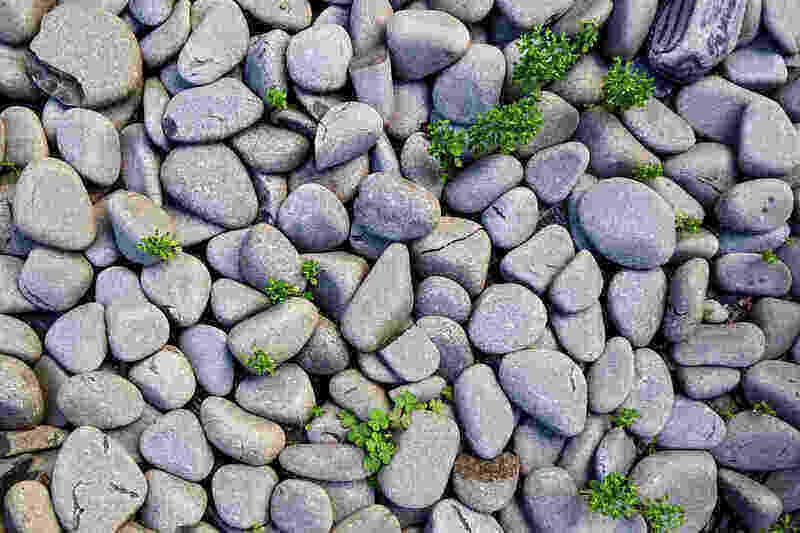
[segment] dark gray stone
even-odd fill
[[[762,6],[762,23],[764,27],[773,39],[775,39],[784,53],[790,55],[800,53],[800,35],[797,30],[797,24],[800,19],[800,12],[793,3],[782,0],[764,0]]]
[[[766,339],[764,355],[764,359],[775,359],[780,357],[790,350],[794,341],[800,332],[800,305],[784,300],[766,297],[758,300],[752,307],[751,320],[763,330]]]
[[[57,159],[47,158],[27,164],[17,182],[13,202],[14,224],[27,236],[43,244],[66,250],[83,250],[89,247],[95,239],[97,230],[87,191],[78,174],[67,164]]]
[[[0,354],[0,382],[4,385],[0,391],[0,429],[7,430],[22,429],[37,425],[45,418],[45,398],[41,387],[34,372],[20,360]]]
[[[578,487],[584,487],[593,474],[592,462],[596,449],[611,425],[608,416],[589,415],[583,430],[579,434],[568,439],[557,464],[557,466],[568,471]]]
[[[622,269],[613,276],[609,284],[606,296],[607,316],[620,334],[625,337],[636,347],[643,347],[648,345],[660,327],[664,314],[667,292],[667,278],[660,268],[643,271]]]
[[[771,490],[767,487],[738,472],[724,468],[719,468],[718,475],[720,496],[742,520],[743,524],[749,529],[758,531],[768,528],[775,523],[783,511],[783,505],[780,498]]]
[[[704,305],[710,277],[710,270],[707,260],[700,258],[694,258],[684,263],[676,269],[671,280],[666,311],[662,325],[663,334],[668,341],[675,343],[686,340],[692,336],[703,319]]]
[[[148,483],[137,465],[120,444],[96,428],[83,426],[77,429],[69,435],[59,451],[50,485],[54,508],[62,525],[69,530],[84,528],[115,529],[134,515],[142,505],[148,492]]]
[[[264,2],[257,2],[254,0],[241,0],[240,5],[257,20],[270,26],[276,27],[286,31],[290,31],[294,32],[299,31],[307,27],[311,24],[312,14],[311,6],[308,0],[287,0],[284,4],[279,0],[271,0]]]
[[[205,489],[200,485],[188,482],[160,470],[154,469],[146,472],[145,476],[148,486],[147,497],[141,512],[142,521],[145,526],[161,531],[176,531],[197,523],[202,517],[206,509],[208,499]]]
[[[45,415],[43,421],[47,425],[58,427],[63,427],[67,425],[66,419],[58,407],[57,402],[58,393],[61,387],[69,378],[69,374],[53,359],[45,353],[37,362],[33,367],[34,371],[46,403]]]
[[[0,94],[11,100],[34,102],[40,98],[41,92],[28,75],[26,69],[26,63],[31,63],[32,53],[25,47],[18,47],[4,44],[0,44],[0,65],[2,69],[2,75],[0,75]],[[16,18],[12,16],[7,18],[3,17],[3,25],[7,24],[7,20]],[[6,28],[0,28],[0,33],[6,33]],[[14,23],[17,28],[23,25]]]
[[[305,165],[290,174],[288,184],[289,190],[293,190],[305,183],[313,182],[324,186],[332,191],[343,203],[347,203],[355,197],[360,182],[369,174],[369,157],[365,154],[361,155],[343,163],[326,169],[320,169],[312,157]]]
[[[788,293],[792,282],[791,270],[780,260],[774,263],[766,263],[760,254],[748,253],[732,253],[719,257],[714,264],[714,272],[717,284],[722,290],[743,295],[780,297]]]
[[[311,418],[311,409],[316,403],[315,393],[308,375],[297,365],[293,363],[287,363],[280,366],[273,375],[257,376],[249,376],[239,382],[235,394],[236,402],[245,409],[255,414],[276,422],[293,426],[301,426]]]
[[[174,219],[161,207],[151,199],[139,193],[120,190],[113,193],[104,199],[107,213],[113,229],[116,245],[119,251],[130,261],[144,265],[152,265],[162,260],[148,254],[138,246],[143,239],[156,233],[169,234],[174,237],[176,233],[176,224]]]
[[[403,10],[391,17],[386,27],[386,42],[390,50],[395,72],[399,78],[407,80],[419,80],[454,63],[467,53],[471,42],[468,30],[464,24],[450,14],[440,11],[418,10]]]
[[[622,266],[642,270],[650,269],[665,264],[674,251],[676,239],[675,216],[669,204],[653,191],[640,183],[624,178],[612,178],[601,182],[588,190],[579,201],[578,214],[581,226],[596,249],[608,259]]]
[[[547,319],[547,310],[539,298],[531,291],[519,284],[493,284],[483,292],[476,301],[468,328],[469,339],[481,351],[492,354],[503,354],[527,348],[533,344],[543,332]]]
[[[315,251],[324,251],[336,248],[346,240],[349,233],[350,223],[347,211],[334,193],[319,184],[309,183],[300,186],[291,193],[282,204],[278,216],[277,225],[286,236],[290,238],[295,245],[302,250]]]
[[[125,127],[119,135],[119,142],[121,149],[121,175],[127,191],[137,192],[148,197],[157,205],[162,205],[162,196],[159,176],[160,172],[161,158],[154,145],[150,140],[144,124],[136,123]],[[112,130],[115,138],[117,130]],[[63,131],[61,126],[58,131]],[[116,180],[116,173],[113,178]]]
[[[266,33],[251,37],[244,63],[244,81],[255,94],[261,96],[266,95],[269,88],[276,87],[284,90],[288,90],[288,77],[286,71],[286,50],[292,37],[287,32],[281,29],[274,29]],[[243,2],[245,9],[249,9],[250,2]]]
[[[503,358],[499,372],[499,381],[503,390],[510,400],[545,426],[565,436],[574,436],[581,432],[585,424],[588,395],[586,381],[579,367],[564,354],[549,350],[521,350],[507,355]]]
[[[333,524],[333,510],[330,498],[322,487],[309,481],[294,479],[286,479],[277,485],[272,493],[270,504],[270,514],[273,524],[283,531],[301,531],[309,533],[329,533]]]
[[[687,83],[697,80],[719,63],[735,48],[745,11],[746,0],[729,0],[721,3],[705,0],[669,1],[658,13],[653,24],[652,34],[648,50],[648,59],[651,65],[662,74],[677,81]]]
[[[726,436],[722,443],[711,451],[719,464],[741,471],[753,471],[757,472],[788,469],[800,466],[800,432],[792,426],[776,417],[749,411],[737,413],[728,423]]]
[[[397,336],[411,315],[413,304],[413,289],[411,281],[410,260],[407,248],[400,244],[392,244],[381,256],[372,268],[353,296],[340,322],[343,336],[357,349],[364,352],[372,352],[385,346],[392,338]]]
[[[656,444],[661,448],[676,449],[712,449],[722,442],[726,434],[725,422],[718,414],[704,403],[678,395],[675,398],[670,416],[656,440]]]
[[[660,433],[670,416],[674,400],[673,386],[670,373],[665,362],[659,354],[648,348],[641,348],[634,352],[635,373],[631,392],[622,404],[621,408],[636,409],[640,415],[628,429],[631,433],[643,439],[649,439]]]
[[[242,529],[246,529],[261,526],[269,521],[268,510],[269,503],[272,492],[278,481],[278,475],[269,467],[262,467],[233,464],[227,464],[219,468],[212,477],[211,488],[215,508],[219,516],[227,525]]]
[[[173,10],[174,4],[174,0],[133,0],[128,3],[128,10],[131,16],[143,25],[152,27],[161,25],[169,16]]]
[[[321,315],[319,323],[311,337],[296,356],[296,362],[310,374],[324,376],[335,374],[345,369],[349,364],[350,360],[349,349],[336,324]]]
[[[539,531],[552,532],[567,530],[577,522],[581,509],[577,486],[571,476],[566,470],[556,467],[544,467],[533,472],[525,478],[520,495],[520,503],[527,516],[530,524]]]
[[[561,453],[567,439],[568,438],[549,429],[532,417],[524,415],[514,431],[511,442],[513,451],[519,459],[520,467],[520,473],[525,476],[541,468],[554,466]]]
[[[318,482],[319,485],[323,487],[331,499],[334,512],[334,523],[337,524],[346,518],[360,510],[369,508],[375,504],[376,497],[375,490],[370,484],[368,480],[360,480],[348,482]]]
[[[341,318],[354,294],[369,271],[368,263],[362,258],[346,252],[328,252],[326,253],[307,254],[302,257],[308,260],[318,261],[320,268],[317,285],[309,287],[318,306],[327,314],[337,320]]]
[[[121,19],[104,10],[81,8],[71,5],[59,5],[42,20],[41,30],[29,45],[35,56],[27,66],[29,74],[35,83],[45,92],[55,97],[66,105],[96,108],[115,103],[143,85],[141,53],[136,38]],[[92,61],[86,61],[86,57],[93,57]]]
[[[414,509],[421,509],[431,506],[441,498],[444,492],[459,448],[460,432],[456,422],[449,417],[426,411],[414,411],[410,427],[395,438],[397,450],[390,464],[383,467],[378,474],[379,486],[384,495],[395,504]]]
[[[371,473],[364,468],[365,451],[350,444],[326,444],[296,444],[289,446],[282,450],[278,458],[282,468],[294,475],[313,480],[328,481],[353,481],[367,478]]]
[[[457,211],[464,213],[476,213],[485,209],[499,197],[519,184],[523,178],[523,167],[517,159],[507,155],[497,154],[483,158],[468,166],[457,174],[454,178],[448,181],[444,189],[444,199],[448,206]]]
[[[539,5],[534,6],[522,0],[498,0],[496,4],[502,14],[506,16],[515,26],[525,30],[530,29],[539,24],[546,25],[556,20],[563,15],[575,4],[575,0],[548,0]]]
[[[723,255],[728,253],[741,252],[751,252],[760,253],[767,250],[774,250],[779,248],[783,245],[790,234],[790,228],[787,223],[773,230],[763,233],[721,232],[719,236],[719,253]]]
[[[579,176],[587,170],[590,156],[589,151],[584,144],[577,142],[568,142],[544,149],[534,154],[526,165],[525,176],[526,183],[531,186],[539,198],[546,204],[555,204],[565,199],[577,182]]]
[[[0,353],[13,356],[21,360],[30,365],[35,364],[42,354],[42,343],[34,329],[24,322],[11,316],[4,315],[0,315]],[[48,349],[52,354],[52,349]]]
[[[154,466],[188,481],[199,482],[205,479],[211,471],[214,464],[213,452],[206,438],[200,423],[196,416],[188,410],[176,409],[160,417],[142,433],[140,440],[140,450],[143,457]]]
[[[716,75],[710,75],[682,88],[678,93],[675,102],[677,112],[690,123],[696,133],[711,140],[730,145],[737,145],[739,138],[741,117],[745,107],[760,97],[757,94],[732,83]],[[739,3],[744,7],[744,0],[729,0],[727,4]],[[678,2],[672,2],[673,8],[682,5]]]
[[[347,31],[339,25],[331,24],[314,25],[294,35],[289,43],[286,53],[286,59],[289,77],[297,84],[308,91],[323,93],[342,89],[348,80],[348,66],[353,56],[353,45]]]
[[[593,465],[594,476],[599,480],[603,480],[607,475],[614,472],[618,472],[626,476],[636,460],[637,456],[637,450],[635,442],[626,432],[624,428],[617,427],[610,430],[605,434],[595,450]]]
[[[785,512],[791,512],[796,511],[800,502],[798,500],[800,487],[799,478],[800,470],[796,469],[789,470],[777,471],[769,474],[764,483],[772,491],[782,500],[783,506]]]
[[[633,349],[628,341],[621,337],[615,337],[608,340],[601,356],[590,366],[586,376],[588,388],[589,409],[596,413],[609,413],[615,410],[625,401],[633,388],[636,371]]]
[[[510,439],[515,425],[510,402],[499,385],[492,369],[485,364],[476,364],[464,370],[454,384],[454,396],[456,411],[466,439],[474,453],[484,459],[493,459],[501,453]]]
[[[144,292],[150,301],[162,308],[171,319],[180,327],[190,327],[198,322],[207,305],[211,289],[211,277],[204,263],[192,255],[181,252],[169,261],[163,261],[154,265],[143,268],[141,274],[141,284]]]
[[[213,446],[231,458],[253,466],[263,466],[273,461],[284,447],[286,442],[285,434],[282,428],[274,422],[247,412],[229,400],[211,395],[203,401],[200,410],[200,418],[205,434]]]

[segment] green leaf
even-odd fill
[[[611,472],[602,481],[594,480],[590,481],[588,490],[581,492],[588,497],[588,501],[591,511],[600,513],[615,519],[631,517],[637,511],[640,501],[636,485],[623,474],[616,472]]]
[[[287,98],[286,91],[276,86],[268,88],[266,93],[265,98],[270,105],[274,108],[278,110],[282,110],[287,108]]]
[[[337,416],[341,422],[343,427],[347,429],[353,428],[358,425],[360,421],[355,414],[351,411],[346,409],[339,412]]]
[[[685,516],[683,508],[680,505],[667,503],[666,496],[655,500],[647,500],[642,503],[641,513],[650,526],[650,530],[654,533],[664,533],[670,531],[679,529],[685,522]]]
[[[622,57],[615,57],[613,63],[604,79],[602,88],[605,104],[613,110],[623,110],[633,107],[642,107],[655,92],[655,81],[653,77],[635,68],[630,60],[623,63]]]
[[[382,465],[380,459],[372,455],[366,455],[364,461],[364,465],[366,469],[370,472],[374,473],[379,471]]]
[[[428,125],[427,131],[430,141],[430,145],[428,149],[429,154],[439,162],[440,170],[440,175],[443,181],[447,180],[452,169],[462,167],[462,157],[464,153],[466,145],[466,135],[465,131],[452,128],[450,120],[439,120]]]
[[[478,115],[475,122],[467,131],[467,136],[471,151],[476,154],[482,154],[489,153],[497,149],[504,153],[509,154],[515,151],[518,146],[528,144],[536,135],[544,123],[543,117],[537,106],[537,99],[533,97],[527,97],[513,103],[494,107],[485,112]]]
[[[137,245],[138,249],[143,251],[149,255],[167,261],[173,258],[181,252],[181,247],[178,241],[174,239],[170,233],[162,233],[157,229],[155,229],[153,235],[144,237]]]
[[[762,252],[762,258],[766,263],[771,264],[777,263],[780,260],[773,250],[769,249]]]
[[[612,424],[616,427],[628,428],[634,424],[637,419],[641,416],[637,409],[629,408],[620,408],[611,417]]]
[[[369,425],[372,430],[377,431],[383,430],[389,428],[389,417],[386,412],[380,409],[372,409],[369,413]]]

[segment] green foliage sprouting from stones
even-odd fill
[[[453,403],[453,386],[451,385],[447,385],[442,389],[441,394],[442,398],[443,398],[449,402]]]
[[[173,258],[182,251],[179,243],[169,232],[165,233],[161,233],[158,229],[155,229],[153,235],[143,237],[137,245],[137,248],[151,256],[167,261]]]
[[[287,105],[287,96],[286,91],[278,87],[273,86],[267,89],[265,97],[268,103],[274,108],[278,110],[286,109]]]
[[[544,122],[542,114],[537,105],[537,98],[530,96],[521,99],[511,104],[496,106],[483,113],[479,114],[475,123],[467,130],[467,138],[470,149],[474,154],[484,154],[496,149],[505,154],[510,154],[520,145],[528,144],[540,130]]]
[[[552,81],[562,79],[577,61],[580,53],[587,53],[597,42],[599,33],[596,24],[592,22],[584,22],[581,29],[576,36],[571,37],[564,32],[555,32],[539,24],[531,30],[521,35],[517,43],[520,53],[520,58],[512,73],[512,81],[519,84],[522,94],[527,95],[537,94],[543,85]]]
[[[633,177],[638,180],[643,181],[649,180],[663,175],[663,168],[661,163],[650,163],[644,164],[640,163],[633,169]]]
[[[776,416],[776,411],[765,401],[760,401],[756,403],[752,406],[753,412],[763,415],[767,415]]]
[[[311,409],[311,420],[323,416],[326,412],[326,410],[321,407],[317,405],[314,405]],[[306,430],[310,429],[310,422],[305,425]]]
[[[303,276],[311,286],[318,286],[318,278],[320,270],[320,265],[318,261],[312,260],[305,260],[302,264],[301,268],[301,272]]]
[[[611,415],[611,422],[615,427],[630,428],[641,415],[635,408],[621,408]]]
[[[675,216],[676,230],[680,233],[697,234],[700,230],[703,222],[699,218],[693,217],[677,209]]]
[[[244,363],[251,371],[260,376],[267,374],[274,375],[277,366],[275,361],[267,352],[260,348],[254,346],[252,353],[243,357]]]
[[[428,125],[427,132],[430,140],[429,153],[439,162],[440,172],[440,177],[443,182],[447,180],[452,170],[463,166],[462,158],[464,154],[466,143],[466,132],[452,127],[450,120],[438,120]]]
[[[778,520],[769,527],[768,533],[798,533],[798,528],[791,525],[791,515],[787,513],[781,516]]]
[[[771,264],[778,262],[779,258],[772,249],[766,249],[761,254],[762,258],[766,263]]]
[[[683,508],[679,505],[668,503],[666,496],[653,500],[641,498],[638,492],[638,487],[624,474],[617,472],[611,472],[602,481],[592,480],[589,484],[589,489],[580,492],[587,497],[590,510],[603,514],[615,519],[628,518],[638,513],[648,522],[651,531],[662,533],[680,528],[686,519]]]
[[[298,287],[283,280],[277,280],[273,278],[269,278],[266,286],[264,290],[272,303],[274,305],[285,302],[288,297],[302,297],[312,301],[313,295],[308,291],[303,291]]]
[[[350,410],[344,409],[338,413],[338,417],[344,427],[349,430],[347,434],[347,440],[355,445],[364,449],[366,453],[364,463],[364,467],[373,474],[379,471],[382,466],[389,464],[396,450],[391,431],[396,430],[407,429],[411,422],[411,412],[418,410],[428,409],[439,414],[443,408],[443,403],[431,401],[427,403],[421,402],[411,392],[405,391],[393,398],[394,406],[392,411],[388,413],[381,409],[372,409],[369,413],[367,422],[363,422]]]
[[[615,58],[607,74],[604,78],[602,88],[605,105],[611,110],[623,110],[643,106],[654,93],[655,89],[655,79],[647,74],[636,69],[630,60],[624,62],[620,56]]]

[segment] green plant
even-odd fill
[[[784,245],[788,246],[792,246],[793,244],[793,239],[791,236],[784,238]]]
[[[602,87],[605,105],[612,110],[623,110],[633,107],[643,106],[655,91],[655,82],[654,78],[634,68],[630,60],[623,63],[622,57],[615,57],[613,62],[607,74],[604,78]]]
[[[727,405],[719,409],[718,413],[725,421],[729,421],[734,417],[736,413],[730,405]]]
[[[319,417],[324,415],[326,412],[326,410],[319,406],[316,405],[311,408],[311,420],[312,420]],[[311,426],[310,422],[305,425],[305,430],[309,430]]]
[[[303,292],[300,288],[285,281],[269,278],[268,283],[264,290],[271,301],[273,305],[285,302],[288,297],[302,297],[312,301],[313,295],[308,291]]]
[[[445,409],[445,403],[440,400],[436,399],[432,399],[427,403],[426,408],[431,411],[438,414],[443,414]]]
[[[174,239],[170,233],[162,233],[156,228],[152,236],[143,237],[136,247],[153,257],[157,257],[163,260],[167,261],[171,259],[181,252],[181,247],[178,241]]]
[[[487,153],[497,148],[503,153],[508,154],[513,152],[518,146],[529,143],[536,135],[544,123],[543,116],[537,105],[537,98],[530,96],[519,100],[511,104],[496,106],[483,113],[479,114],[475,123],[467,130],[467,137],[471,151],[476,154],[482,154]]]
[[[366,453],[363,466],[371,473],[375,473],[384,465],[389,464],[396,450],[389,427],[389,418],[385,411],[378,409],[374,409],[369,412],[369,418],[367,422],[361,422],[352,411],[346,410],[341,411],[338,416],[343,426],[348,429],[347,440],[364,449]]]
[[[645,453],[649,456],[655,454],[657,451],[657,436],[653,436],[648,442]]]
[[[243,357],[245,366],[246,366],[256,374],[262,376],[265,374],[274,375],[276,368],[276,364],[269,354],[262,349],[254,346],[253,349],[253,353]]]
[[[599,29],[595,20],[581,22],[581,29],[573,38],[573,47],[576,53],[586,54],[593,48],[595,47],[599,39]]]
[[[318,261],[312,260],[305,260],[302,264],[301,271],[303,276],[308,282],[312,286],[318,286],[318,277],[320,270],[320,265]]]
[[[449,120],[439,120],[428,125],[427,129],[427,133],[430,140],[430,145],[427,151],[439,162],[440,170],[440,176],[442,181],[446,181],[454,168],[460,168],[464,165],[462,159],[466,145],[466,133],[464,130],[453,128]]]
[[[775,523],[770,526],[768,533],[798,533],[798,528],[791,525],[791,515],[787,513],[781,516]]]
[[[636,513],[640,502],[636,485],[623,474],[618,472],[612,472],[604,477],[602,481],[594,480],[589,481],[589,489],[580,492],[588,497],[588,501],[591,511],[600,513],[615,519],[627,518]]]
[[[663,168],[661,163],[650,163],[646,164],[640,163],[633,169],[633,177],[638,180],[643,181],[655,178],[663,175]]]
[[[752,406],[753,412],[763,415],[767,415],[776,416],[776,411],[765,401],[760,401],[756,403]]]
[[[779,261],[778,257],[772,249],[766,249],[761,254],[762,258],[765,262],[769,264],[773,264]]]
[[[274,108],[278,110],[282,110],[287,108],[287,95],[285,90],[280,88],[276,86],[274,86],[267,89],[265,97],[268,103]]]
[[[249,532],[254,533],[264,533],[265,530],[263,525],[259,524],[260,525],[253,526],[248,530]]]
[[[628,428],[634,424],[637,419],[641,416],[637,409],[631,408],[619,408],[616,413],[611,416],[611,422],[616,427]]]
[[[400,428],[405,429],[411,424],[411,414],[413,411],[420,410],[425,408],[425,404],[418,401],[415,395],[408,391],[404,391],[393,398],[394,406],[391,412],[388,416],[393,428]]]
[[[20,176],[22,170],[20,166],[13,162],[7,161],[0,161],[0,168],[7,168],[14,173],[16,177]]]
[[[531,30],[521,35],[517,42],[520,54],[520,58],[512,73],[512,81],[519,84],[522,94],[527,95],[537,94],[543,84],[563,78],[571,66],[578,60],[575,43],[565,32],[555,32],[539,24]]]
[[[654,533],[661,533],[680,528],[683,524],[685,520],[684,510],[680,505],[667,503],[667,498],[664,496],[658,499],[643,501],[640,506],[642,515],[650,526],[650,530]]]
[[[447,385],[442,389],[441,394],[442,398],[443,398],[449,402],[453,403],[453,386],[451,385]]]
[[[676,230],[680,233],[696,234],[700,231],[702,224],[702,220],[691,216],[679,210],[675,212]]]

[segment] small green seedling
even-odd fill
[[[392,428],[399,429],[407,429],[411,422],[411,412],[425,408],[425,404],[419,402],[414,394],[408,391],[404,391],[393,399],[394,407],[389,415],[389,419],[391,423]]]
[[[308,282],[312,286],[318,286],[318,277],[320,270],[320,265],[318,261],[312,260],[305,260],[302,264],[301,271],[303,276]]]
[[[664,495],[662,498],[651,500],[645,500],[641,505],[641,513],[649,525],[650,529],[653,533],[664,533],[670,531],[679,529],[685,522],[685,513],[681,505],[667,503],[667,499]]]
[[[726,422],[731,420],[735,415],[736,413],[730,405],[727,405],[719,409],[718,413]]]
[[[443,182],[447,181],[453,169],[460,168],[464,165],[462,159],[466,146],[466,131],[451,127],[451,122],[448,120],[439,120],[428,125],[427,131],[430,141],[430,145],[428,149],[429,154],[435,158],[439,163],[440,169],[440,177]]]
[[[675,212],[676,229],[678,233],[695,234],[700,231],[702,224],[702,220],[691,216],[679,210]]]
[[[467,134],[470,150],[476,154],[484,154],[496,149],[505,154],[511,154],[518,146],[527,144],[534,138],[541,128],[544,122],[543,116],[537,105],[537,99],[533,97],[525,97],[511,104],[495,106],[487,111],[478,115],[474,124],[468,128]]]
[[[768,533],[796,533],[799,531],[798,528],[791,525],[791,515],[787,513],[781,516],[775,523],[770,526]]]
[[[311,408],[311,418],[312,420],[319,417],[324,415],[326,412],[326,410],[319,406],[316,405]],[[309,430],[311,426],[310,422],[305,425],[305,430]]]
[[[271,301],[273,305],[285,302],[288,297],[302,297],[310,300],[314,299],[310,291],[303,292],[300,288],[283,280],[276,280],[272,278],[268,278],[268,283],[264,290]]]
[[[445,409],[445,404],[443,401],[436,399],[431,399],[427,404],[427,409],[435,413],[439,414],[443,414]]]
[[[755,403],[752,407],[753,412],[763,415],[767,415],[776,416],[777,414],[775,410],[765,401],[760,401]]]
[[[632,426],[641,415],[635,408],[620,408],[616,413],[611,416],[611,422],[616,427],[628,428]]]
[[[661,163],[646,163],[644,164],[640,163],[633,169],[633,177],[638,180],[643,181],[649,180],[663,175],[663,168]]]
[[[266,374],[274,375],[277,365],[270,355],[260,348],[253,347],[253,353],[244,357],[244,364],[257,375],[262,376]]]
[[[521,91],[523,95],[534,95],[539,93],[542,86],[547,83],[563,78],[578,58],[575,44],[565,32],[554,32],[549,28],[538,25],[531,30],[521,35],[517,42],[520,54],[520,58],[512,73],[512,81],[519,84]],[[581,47],[589,43],[582,42]]]
[[[366,453],[363,466],[371,473],[376,473],[384,465],[389,464],[396,450],[389,427],[389,416],[382,409],[372,409],[369,414],[368,422],[361,422],[352,411],[346,410],[341,411],[338,416],[343,426],[348,429],[347,440],[364,449]]]
[[[451,403],[453,402],[453,386],[451,385],[447,385],[442,389],[441,394],[442,398],[446,400]]]
[[[630,108],[643,106],[655,91],[655,82],[654,78],[634,68],[630,60],[623,63],[622,57],[615,57],[613,63],[604,79],[602,87],[605,105],[612,110],[625,110]]]
[[[793,239],[791,236],[784,238],[784,245],[788,246],[792,246],[793,244]]]
[[[276,86],[274,86],[267,89],[265,97],[268,103],[274,108],[278,110],[282,110],[287,108],[287,96],[286,91]]]
[[[178,241],[174,239],[170,233],[162,233],[156,228],[153,235],[144,237],[137,245],[138,249],[143,251],[152,257],[156,257],[166,261],[170,260],[181,252],[181,247]]]
[[[249,532],[254,533],[264,533],[265,531],[264,526],[260,524],[259,525],[253,526],[248,530]]]
[[[576,53],[585,54],[595,47],[599,39],[599,29],[595,20],[581,22],[581,30],[572,38],[573,42],[573,48]]]
[[[766,263],[771,264],[777,263],[780,260],[773,250],[767,249],[761,253],[762,258]]]
[[[591,511],[600,513],[615,519],[628,518],[636,514],[640,502],[636,485],[622,473],[616,472],[610,472],[602,481],[594,480],[589,481],[589,489],[580,492],[588,497],[588,501]]]

